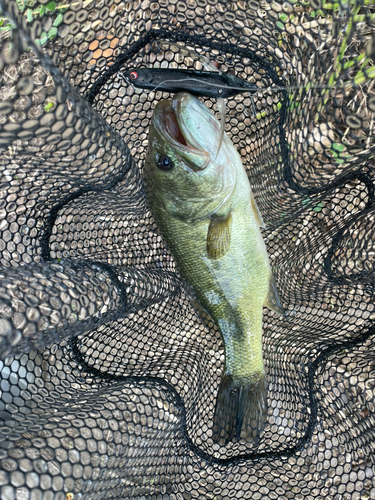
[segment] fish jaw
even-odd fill
[[[161,101],[156,107],[154,111],[152,126],[157,136],[159,136],[158,142],[161,144],[165,142],[183,159],[188,169],[195,172],[203,170],[207,167],[211,160],[210,154],[202,148],[191,143],[189,134],[186,127],[182,125],[183,123],[176,114],[173,104],[174,101]]]
[[[209,153],[212,158],[216,157],[218,150],[218,145],[221,140],[221,131],[220,126],[217,120],[203,103],[188,93],[178,93],[174,98],[172,102],[172,108],[175,113],[179,127],[185,139],[192,147]]]

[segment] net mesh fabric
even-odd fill
[[[369,2],[328,4],[324,1],[293,3],[198,0],[180,1],[97,1],[65,3],[2,2],[3,16],[12,20],[12,30],[1,32],[0,85],[0,352],[1,358],[0,495],[3,500],[171,499],[360,499],[375,498],[374,461],[374,234],[374,112],[373,67],[374,6]],[[156,102],[171,96],[159,90],[143,91],[128,85],[122,74],[130,67],[202,68],[202,56],[218,63],[218,68],[256,84],[261,90],[251,98],[245,93],[227,100],[226,132],[241,156],[266,226],[264,235],[286,318],[264,309],[263,348],[269,386],[267,426],[258,443],[240,441],[222,446],[212,441],[213,412],[224,361],[222,341],[214,323],[200,319],[183,287],[172,257],[166,249],[146,205],[141,174],[148,141],[148,127]],[[201,99],[216,113],[215,99]]]

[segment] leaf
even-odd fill
[[[31,23],[33,19],[33,15],[31,9],[29,9],[31,8],[27,9],[26,14],[28,22]]]
[[[7,30],[9,31],[15,29],[16,29],[16,25],[11,23],[12,22],[7,22],[9,23],[5,26],[1,28],[0,27],[0,31],[7,31]]]
[[[48,36],[46,32],[42,32],[40,36],[37,40],[38,41],[40,45],[44,45],[48,39]]]
[[[44,107],[45,112],[47,112],[51,111],[54,106],[54,103],[52,102],[48,102]]]
[[[63,19],[63,16],[60,12],[56,18],[53,24],[53,26],[57,27],[58,26],[62,23]]]
[[[335,141],[332,145],[332,149],[336,150],[337,151],[341,152],[345,149],[345,145],[340,143],[335,143]]]
[[[56,3],[53,1],[51,1],[47,3],[45,7],[46,11],[53,12],[56,10]]]
[[[316,212],[320,212],[324,206],[322,205],[324,204],[320,203],[312,209]]]
[[[34,12],[35,15],[39,15],[41,17],[44,15],[45,11],[45,7],[46,6],[42,5],[38,7],[37,7]]]
[[[23,0],[16,0],[16,4],[18,8],[19,11],[22,12],[23,12],[25,6],[23,2]]]
[[[310,198],[308,196],[306,199],[302,200],[302,206],[306,206],[310,204],[311,202]]]
[[[52,27],[48,32],[48,37],[49,39],[53,39],[57,34],[58,31],[56,27]]]

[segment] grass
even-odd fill
[[[44,46],[49,40],[53,40],[58,35],[58,28],[63,21],[63,14],[72,7],[81,4],[81,2],[74,2],[70,4],[63,2],[57,3],[52,0],[46,4],[40,5],[34,8],[37,2],[36,0],[17,0],[16,3],[20,12],[24,14],[28,22],[31,23],[44,17],[50,15],[55,16],[54,22],[48,31],[43,31],[39,37],[35,40],[37,44]],[[0,19],[0,38],[7,39],[12,39],[12,31],[17,27],[13,23],[4,17]],[[82,5],[86,6],[94,1],[92,0],[85,0]]]
[[[291,0],[289,12],[280,12],[277,24],[280,31],[278,43],[284,58],[290,56],[290,65],[295,67],[300,63],[296,74],[297,84],[289,91],[289,110],[293,112],[294,121],[289,125],[294,131],[294,136],[299,136],[299,144],[308,138],[309,156],[306,160],[311,162],[315,152],[317,168],[321,170],[323,163],[329,171],[352,160],[361,142],[361,152],[362,156],[370,148],[374,127],[374,114],[367,105],[368,99],[374,95],[375,68],[373,59],[374,37],[375,0],[330,2],[321,0],[319,9],[313,9],[310,2],[299,2]],[[312,131],[305,126],[304,117],[306,113],[305,99],[309,100],[309,113],[314,118],[309,121],[316,126]],[[313,55],[310,62],[309,57],[294,59],[295,47],[300,47],[300,53],[305,48],[308,53]],[[360,128],[355,129],[355,134],[348,117],[350,113],[360,118]],[[319,74],[319,58],[329,62],[331,57],[332,64]],[[338,100],[345,107],[346,113],[338,112]],[[327,130],[323,134],[323,125]],[[292,151],[295,157],[298,151]]]
[[[375,13],[360,13],[366,6],[369,10],[375,8],[375,0],[364,0],[360,2],[356,0],[342,0],[341,3],[322,0],[321,9],[313,10],[309,2],[299,2],[292,0],[290,2],[294,8],[289,14],[284,12],[279,13],[279,21],[276,23],[281,33],[278,46],[285,48],[285,40],[292,35],[304,36],[310,41],[317,40],[317,49],[322,40],[318,40],[322,34],[321,29],[324,28],[327,39],[325,44],[320,49],[330,46],[336,53],[333,59],[333,64],[322,82],[315,82],[308,81],[305,86],[301,86],[301,90],[307,91],[313,88],[322,88],[322,100],[319,106],[318,113],[326,106],[331,90],[337,88],[348,90],[369,82],[375,79],[375,67],[370,53],[372,46],[371,40],[373,33],[369,32],[367,48],[359,53],[350,50],[353,40],[353,36],[357,26],[361,23],[369,23],[375,21]],[[297,98],[291,99],[292,103]],[[348,70],[352,70],[349,76]]]

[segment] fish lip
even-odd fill
[[[193,146],[189,140],[190,135],[180,114],[181,110],[178,103],[180,102],[179,97],[191,96],[186,93],[180,93],[172,100],[163,101],[159,103],[157,115],[154,116],[154,124],[161,135],[167,141],[176,149],[179,155],[186,159],[191,156],[191,153],[195,153],[204,161],[199,164],[201,165],[196,165],[189,161],[189,168],[195,172],[203,170],[207,167],[211,160],[211,155],[197,144]],[[174,114],[180,132],[186,143],[186,146],[180,142],[172,135],[168,133],[166,114],[171,112]]]
[[[211,120],[213,127],[217,127],[217,122],[206,106],[195,97],[186,92],[180,92],[172,99],[172,108],[174,111],[181,131],[187,143],[189,143],[194,148],[202,151],[202,147],[191,132],[184,120],[185,115],[188,114],[188,108],[191,107],[194,112],[199,114],[202,116],[202,120]]]

